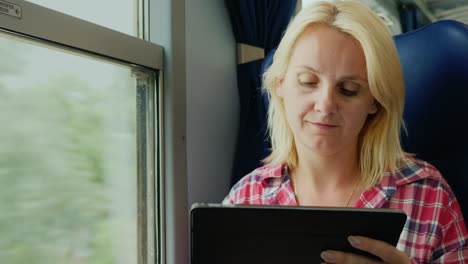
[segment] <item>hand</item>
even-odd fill
[[[328,250],[321,253],[321,257],[328,263],[359,264],[389,263],[390,264],[410,264],[411,260],[404,252],[400,251],[393,246],[385,242],[365,237],[357,236],[349,236],[348,240],[352,246],[356,248],[370,253],[381,258],[383,262],[372,259],[359,255],[337,251]]]

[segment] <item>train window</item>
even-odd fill
[[[138,15],[137,6],[141,0],[82,0],[78,1],[72,0],[26,0],[29,2],[37,4],[87,21],[116,30],[129,35],[137,36],[137,13]]]
[[[18,264],[27,263],[47,264],[51,263],[136,264],[148,264],[159,263],[160,255],[159,208],[160,184],[159,161],[160,157],[159,136],[160,123],[159,116],[159,73],[162,68],[162,48],[157,45],[19,0],[0,1],[6,7],[0,10],[0,117],[0,204],[0,259],[2,263]]]

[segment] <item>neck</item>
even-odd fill
[[[315,189],[324,191],[348,186],[351,184],[355,183],[359,175],[359,170],[357,150],[357,146],[354,145],[340,152],[330,155],[322,155],[311,151],[298,148],[298,166],[291,171],[292,176],[296,182],[300,182],[300,184],[306,184]]]
[[[298,166],[290,172],[292,183],[296,197],[296,201],[299,205],[312,206],[346,206],[353,205],[359,196],[361,189],[358,187],[360,174],[358,162],[357,147],[352,145],[332,155],[322,155],[322,153],[317,153],[305,148],[298,148]]]

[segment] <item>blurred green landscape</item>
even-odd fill
[[[40,264],[97,264],[136,263],[136,183],[135,80],[131,78],[129,68],[45,48],[7,38],[2,34],[0,40],[0,119],[2,126],[0,133],[0,263],[17,264],[29,263]]]

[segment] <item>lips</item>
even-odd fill
[[[339,126],[334,124],[322,122],[312,122],[306,121],[310,124],[317,128],[324,130],[328,130],[333,129],[338,127]]]

